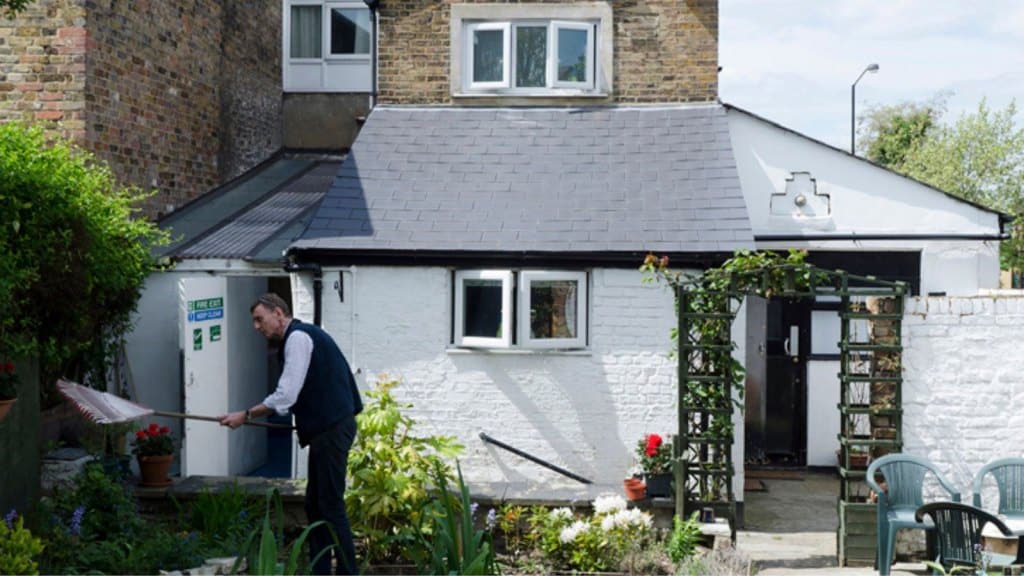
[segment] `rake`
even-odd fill
[[[219,417],[202,415],[160,411],[126,400],[115,395],[82,386],[73,382],[62,379],[57,382],[58,391],[73,404],[80,413],[90,420],[99,424],[114,424],[132,421],[151,415],[219,422]],[[290,426],[265,422],[248,421],[246,425],[280,429],[294,429]]]

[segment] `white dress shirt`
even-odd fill
[[[287,415],[296,401],[305,380],[313,351],[313,342],[310,336],[304,332],[295,329],[287,338],[284,350],[284,367],[276,389],[262,401],[263,405],[273,410],[280,415]]]

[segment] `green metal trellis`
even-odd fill
[[[839,547],[840,565],[874,561],[874,506],[866,503],[864,467],[857,454],[877,455],[902,450],[902,398],[901,323],[906,285],[807,265],[787,264],[755,270],[729,273],[727,284],[710,289],[699,278],[676,287],[678,314],[678,435],[674,443],[675,513],[684,518],[705,507],[714,507],[717,516],[728,518],[735,538],[736,512],[732,464],[734,387],[741,384],[732,357],[731,327],[740,303],[747,294],[792,299],[828,296],[839,299],[841,327],[840,352],[840,450]],[[858,328],[866,324],[863,336]]]

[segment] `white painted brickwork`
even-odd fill
[[[668,357],[670,329],[674,324],[671,292],[660,286],[641,286],[641,274],[634,270],[594,270],[590,276],[590,345],[587,351],[565,353],[524,352],[520,353],[453,350],[450,344],[452,292],[450,270],[441,268],[360,267],[324,270],[323,319],[325,327],[336,338],[354,368],[364,392],[372,386],[378,374],[393,374],[404,382],[396,391],[401,400],[415,404],[408,413],[416,420],[416,433],[454,435],[466,447],[461,460],[464,474],[470,482],[544,482],[554,486],[578,484],[544,468],[482,442],[477,435],[481,432],[600,483],[618,483],[632,463],[633,448],[644,433],[675,431],[675,365]],[[332,288],[340,271],[344,281],[344,303]]]
[[[973,476],[985,463],[998,458],[1024,455],[1021,439],[1024,435],[1024,297],[1019,293],[1012,295],[944,298],[908,298],[904,322],[904,431],[906,452],[926,457],[936,463],[952,483],[961,490],[964,502],[970,502]],[[995,494],[984,490],[985,508],[995,505]]]

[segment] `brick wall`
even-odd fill
[[[187,0],[168,2],[153,0],[38,0],[14,20],[0,19],[0,121],[16,119],[55,121],[60,130],[109,163],[121,183],[158,191],[143,208],[146,214],[153,217],[177,207],[259,163],[281,147],[280,3],[257,0]]]
[[[0,16],[0,122],[20,121],[55,121],[61,134],[82,143],[85,133],[84,115],[86,59],[85,0],[36,0],[15,20]]]
[[[717,0],[618,0],[612,3],[614,26],[613,102],[640,103],[710,101],[717,97],[718,10]],[[450,102],[449,65],[449,24],[451,0],[398,0],[382,3],[380,13],[379,94],[381,103],[402,104],[437,104]],[[494,0],[457,0],[462,3],[490,3]],[[545,0],[545,4],[570,3],[574,0]]]

